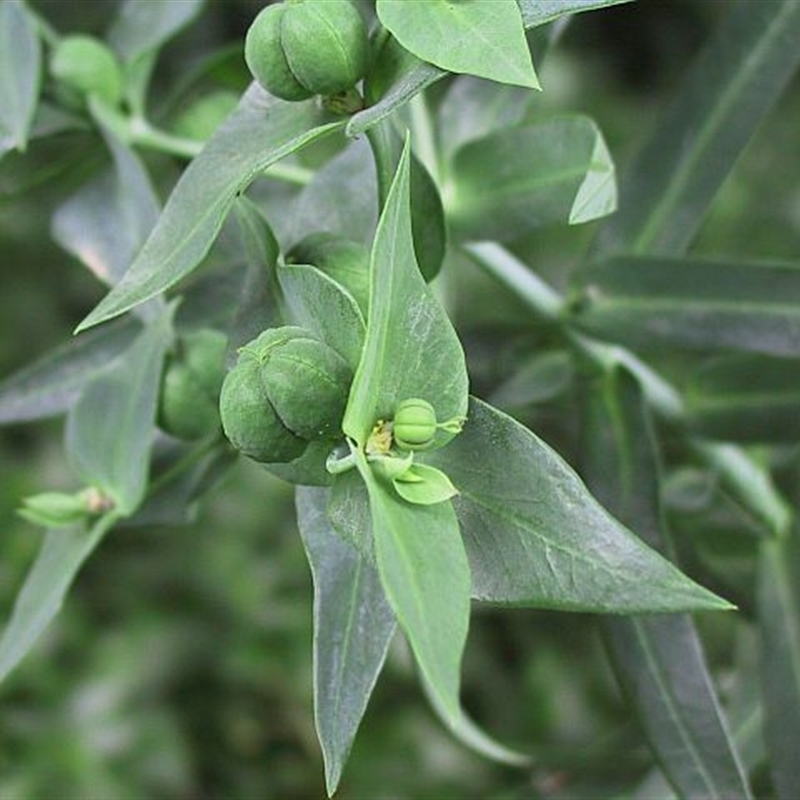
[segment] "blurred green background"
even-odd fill
[[[191,527],[122,528],[113,532],[83,570],[63,612],[29,658],[0,689],[0,799],[57,798],[312,798],[324,796],[322,763],[312,723],[311,580],[296,530],[291,489],[252,464],[239,463],[202,505]],[[613,797],[635,784],[652,763],[641,733],[619,697],[591,617],[520,610],[479,609],[474,616],[465,666],[465,705],[499,739],[537,752],[537,767],[526,773],[483,762],[453,741],[425,704],[403,642],[396,641],[360,732],[339,793],[341,798],[516,798]],[[725,0],[649,0],[577,18],[541,69],[543,110],[579,110],[595,117],[622,168],[726,6]],[[10,156],[0,164],[0,377],[61,342],[103,293],[96,280],[49,238],[50,214],[96,165],[89,137],[73,135],[33,146],[26,157]],[[800,247],[800,165],[785,158],[796,149],[800,88],[796,80],[727,183],[695,249],[698,253],[797,258]],[[42,534],[14,514],[21,497],[48,489],[74,489],[61,450],[61,421],[0,428],[0,619],[5,620]],[[229,0],[209,3],[201,19],[165,49],[157,69],[152,116],[161,123],[182,77],[195,68],[204,75],[201,87],[241,90],[248,82],[240,56],[242,38],[260,3]],[[485,396],[514,367],[515,353],[536,338],[513,303],[478,274],[467,273],[457,289],[457,321],[470,353],[476,392]],[[593,230],[553,229],[518,248],[557,285],[577,262]],[[111,15],[111,0],[53,1],[31,3],[62,32],[81,30],[101,34]],[[535,430],[569,457],[570,410],[556,407],[529,418]],[[723,672],[733,661],[729,618],[700,619],[715,668]],[[163,157],[147,156],[164,197],[177,168]]]

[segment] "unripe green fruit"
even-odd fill
[[[122,97],[123,81],[121,68],[113,52],[99,40],[87,35],[71,35],[60,40],[53,53],[50,64],[51,72],[58,80],[88,96],[94,95],[115,106]]]
[[[177,351],[168,358],[162,382],[158,418],[159,426],[166,432],[178,438],[191,441],[207,435],[219,427],[219,412],[218,399],[224,375],[224,363],[228,337],[218,331],[205,329],[188,334],[180,340]]]
[[[258,82],[273,95],[290,101],[303,100],[315,95],[335,95],[352,88],[365,74],[368,62],[368,41],[366,27],[360,14],[349,0],[294,0],[290,2],[268,6],[259,13],[248,30],[245,43],[245,59],[251,72]]]
[[[220,402],[223,429],[235,447],[256,460],[268,463],[292,460],[300,455],[310,441],[339,437],[353,372],[341,356],[302,328],[287,326],[266,331],[241,349],[238,362],[225,381]]]
[[[402,449],[415,450],[423,449],[433,442],[438,427],[435,410],[432,405],[423,399],[415,398],[409,398],[401,402],[396,409],[393,424],[393,435],[395,443]]]
[[[261,463],[284,463],[298,458],[306,449],[308,442],[296,436],[283,425],[271,404],[262,380],[260,365],[256,360],[240,363],[226,375],[220,396],[220,414],[224,433],[233,446],[243,454]]]
[[[326,232],[319,232],[307,236],[292,248],[287,255],[287,259],[294,263],[309,264],[315,266],[350,291],[362,311],[367,312],[369,304],[369,265],[370,253],[368,248],[362,243]]]

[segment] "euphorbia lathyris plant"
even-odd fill
[[[57,241],[84,260],[112,290],[79,326],[83,332],[60,357],[76,365],[60,380],[51,361],[3,386],[6,408],[31,397],[28,418],[66,412],[66,450],[80,486],[74,493],[47,492],[24,500],[22,514],[49,529],[0,642],[0,677],[18,665],[56,613],[80,566],[114,525],[142,520],[159,503],[190,505],[241,454],[295,486],[298,523],[314,579],[314,700],[328,792],[333,794],[397,627],[410,645],[426,694],[453,734],[485,756],[524,766],[528,756],[494,742],[462,709],[459,685],[472,601],[617,616],[606,623],[608,646],[670,782],[685,796],[749,796],[748,782],[718,707],[688,612],[734,607],[678,570],[662,532],[658,447],[650,414],[654,410],[683,433],[690,427],[680,394],[629,351],[596,337],[648,330],[626,301],[631,266],[619,254],[642,257],[672,209],[657,206],[642,224],[625,209],[598,239],[596,254],[565,301],[496,242],[513,242],[548,223],[587,223],[613,213],[618,201],[613,163],[595,123],[582,116],[531,117],[539,82],[530,52],[537,28],[616,0],[419,0],[383,0],[358,6],[347,0],[290,0],[263,8],[247,33],[244,55],[254,79],[228,115],[194,140],[152,126],[145,115],[154,52],[200,10],[189,2],[168,19],[129,3],[107,45],[85,36],[60,37],[19,0],[0,7],[0,36],[25,55],[0,86],[0,114],[5,152],[57,130],[91,126],[106,144],[114,164],[62,204],[53,223]],[[469,366],[446,302],[458,288],[457,259],[466,257],[511,287],[555,331],[585,383],[579,459],[593,494],[561,456],[521,422],[470,392]],[[697,441],[692,446],[743,507],[775,533],[785,535],[791,517],[767,474],[740,449]],[[192,157],[161,211],[137,147]],[[253,184],[262,177],[299,185],[288,220]],[[800,29],[799,14],[777,1],[782,13],[760,19],[765,31]],[[776,47],[771,66],[776,94],[796,57]],[[48,100],[40,100],[41,40],[49,53]],[[151,13],[154,28],[145,35],[129,18]],[[448,284],[442,293],[430,287],[443,266]],[[207,263],[213,279],[184,280]],[[688,664],[686,681],[668,674],[681,660]],[[439,81],[444,88],[427,105],[423,91]],[[776,758],[776,784],[793,768]],[[665,203],[683,186],[666,182]],[[300,159],[313,148],[315,172]],[[224,299],[231,284],[239,291],[236,303]]]

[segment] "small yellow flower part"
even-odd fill
[[[385,455],[390,451],[393,441],[392,431],[393,427],[392,423],[382,420],[378,420],[373,428],[367,441],[366,448],[367,455]]]

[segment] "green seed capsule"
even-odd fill
[[[122,71],[114,53],[100,40],[88,35],[71,35],[60,40],[53,53],[50,65],[52,75],[65,84],[87,96],[95,95],[115,106],[121,99],[123,87]]]
[[[228,337],[213,329],[204,329],[188,334],[180,340],[176,352],[168,358],[162,380],[158,414],[158,425],[166,432],[178,438],[189,441],[201,438],[218,429],[220,424],[218,399],[224,376],[224,363]]]
[[[268,6],[257,15],[247,32],[245,43],[245,60],[250,71],[256,80],[269,92],[277,97],[290,101],[300,101],[312,97],[313,93],[299,82],[290,69],[281,42],[281,28],[282,20],[288,6],[282,3]]]
[[[433,441],[438,427],[435,410],[432,405],[423,399],[415,398],[409,398],[401,402],[396,409],[393,424],[393,435],[396,445],[402,449],[413,450],[419,450],[428,447]]]
[[[308,442],[295,435],[284,426],[271,404],[261,378],[260,366],[256,360],[238,364],[225,378],[220,397],[220,415],[225,435],[237,450],[256,461],[263,463],[281,463],[291,461],[299,457],[308,446]]]
[[[310,441],[340,438],[341,424],[353,375],[350,367],[339,354],[300,327],[286,326],[268,330],[241,349],[238,362],[225,381],[220,402],[223,429],[235,447],[256,460],[267,463],[292,460],[302,453]]]
[[[245,59],[252,74],[263,87],[276,96],[290,101],[303,100],[315,95],[335,95],[351,89],[365,74],[368,61],[368,41],[366,27],[360,14],[349,0],[293,0],[292,2],[271,5],[261,11],[248,30],[245,45]]]

